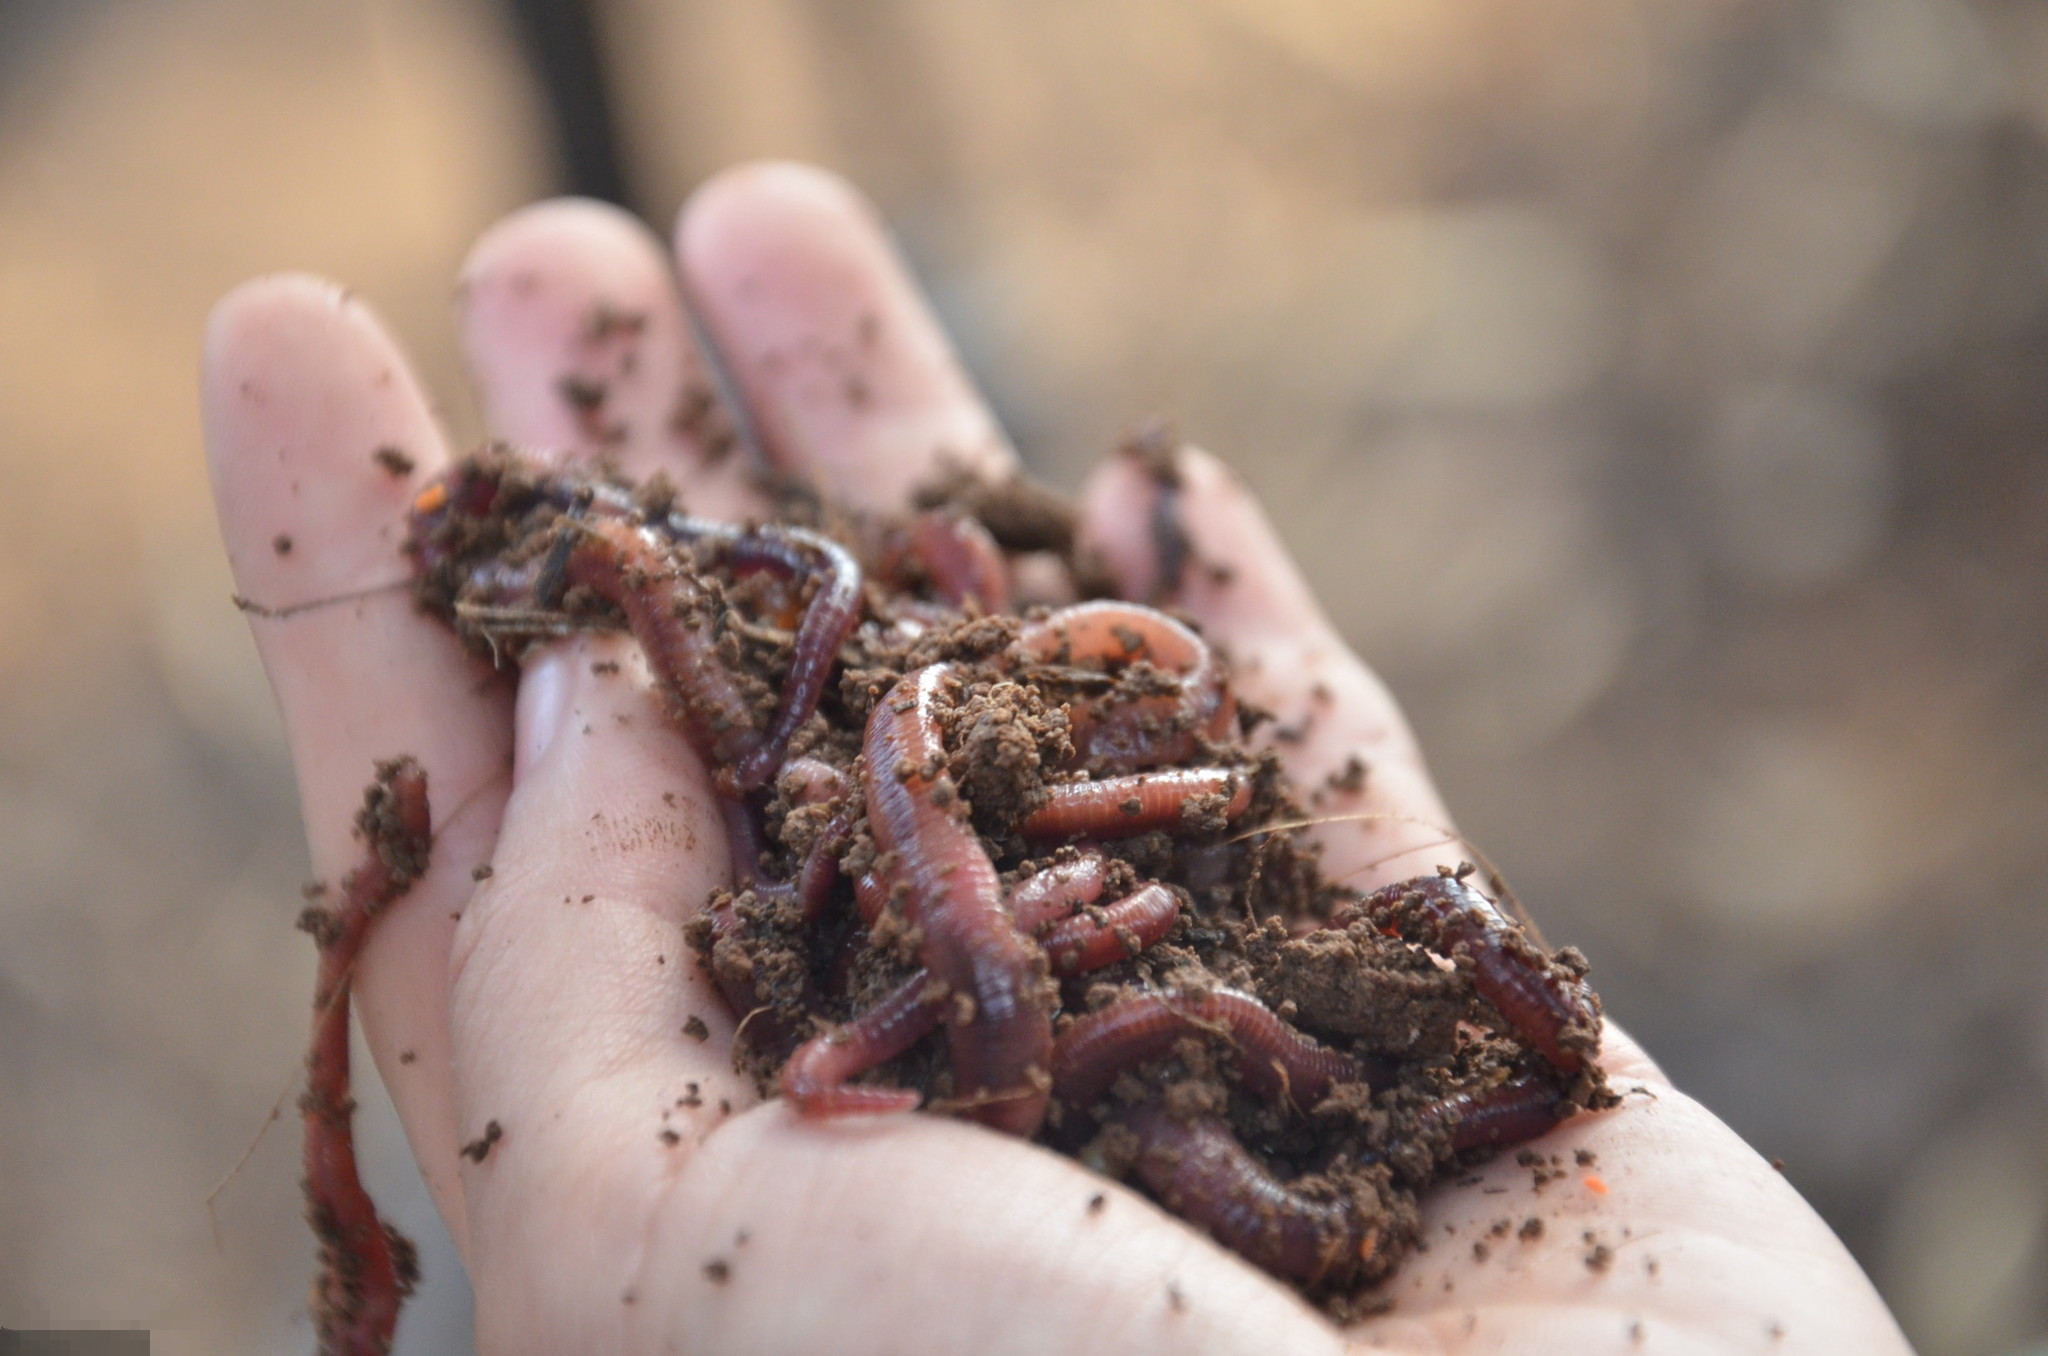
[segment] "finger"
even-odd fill
[[[1330,1326],[1292,1295],[1139,1196],[1067,1159],[961,1122],[928,1116],[889,1117],[867,1124],[806,1122],[780,1104],[761,1107],[721,1129],[667,1192],[645,1251],[666,1264],[639,1277],[640,1307],[615,1306],[629,1327],[611,1349],[658,1350],[684,1333],[692,1350],[870,1355],[908,1350],[1019,1355],[1059,1351],[1113,1351],[1134,1356],[1281,1351],[1303,1356],[1335,1356],[1342,1344]]]
[[[999,474],[1015,467],[1014,455],[868,203],[844,181],[817,169],[784,163],[760,163],[725,172],[696,190],[680,218],[676,243],[685,290],[728,367],[771,462],[812,479],[827,495],[865,508],[897,508],[949,460],[971,470]]]
[[[1494,1351],[1526,1342],[1539,1324],[1548,1350],[1664,1349],[1903,1353],[1907,1347],[1868,1279],[1808,1203],[1724,1123],[1666,1081],[1627,1036],[1609,1026],[1602,1059],[1625,1103],[1613,1112],[1572,1117],[1535,1144],[1543,1159],[1533,1165],[1506,1155],[1423,1197],[1423,1228],[1433,1246],[1410,1258],[1385,1291],[1393,1312],[1364,1325],[1358,1334],[1379,1351]]]
[[[355,973],[354,987],[364,1027],[430,1187],[458,1242],[465,1232],[454,1165],[446,976],[453,914],[467,898],[472,867],[488,860],[504,788],[511,729],[508,693],[440,627],[415,611],[400,547],[406,508],[415,486],[446,459],[444,443],[401,353],[364,306],[330,284],[297,275],[247,283],[215,307],[205,340],[203,399],[211,468],[222,532],[241,594],[280,613],[250,618],[256,642],[284,718],[315,870],[330,882],[348,870],[363,852],[350,829],[375,759],[410,753],[426,768],[436,836],[429,872],[377,923]]]
[[[760,510],[747,485],[746,461],[683,314],[666,252],[657,238],[627,212],[592,200],[562,199],[531,206],[501,221],[479,241],[463,268],[458,310],[463,346],[493,434],[518,443],[592,456],[607,452],[635,478],[665,470],[681,484],[691,511],[732,518]]]
[[[1327,820],[1313,831],[1324,847],[1323,867],[1330,877],[1366,889],[1456,862],[1466,851],[1447,839],[1451,825],[1411,731],[1384,685],[1353,655],[1325,618],[1256,501],[1225,465],[1194,448],[1180,448],[1166,468],[1134,455],[1115,456],[1095,473],[1083,497],[1081,540],[1106,563],[1125,597],[1156,598],[1186,610],[1230,657],[1234,690],[1273,717],[1254,732],[1252,743],[1274,749],[1304,797],[1309,817]],[[1161,579],[1161,545],[1153,531],[1133,528],[1168,523],[1185,538],[1178,579]]]
[[[530,1269],[543,1261],[514,1244],[536,1215],[572,1227],[591,1213],[578,1191],[623,1177],[652,1193],[721,1118],[757,1099],[727,1059],[735,1024],[684,938],[683,925],[729,877],[730,864],[702,762],[672,728],[637,647],[621,636],[589,635],[555,645],[526,668],[520,689],[515,782],[493,871],[463,916],[454,954],[452,1018],[462,1135],[490,1150],[463,1167],[477,1246],[469,1258],[476,1274]],[[615,1126],[631,1130],[625,1148],[614,1142]]]

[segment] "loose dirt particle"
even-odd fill
[[[403,478],[411,474],[416,468],[416,461],[400,448],[394,445],[384,445],[376,449],[372,456],[374,461],[394,478]]]
[[[1532,1216],[1525,1219],[1518,1230],[1518,1237],[1525,1242],[1537,1240],[1543,1236],[1545,1228],[1543,1220],[1537,1217]]]
[[[721,1258],[715,1258],[706,1262],[703,1267],[703,1274],[712,1284],[723,1286],[731,1279],[732,1268],[728,1260]]]
[[[673,1146],[680,1142],[681,1136],[678,1132],[670,1128],[664,1128],[658,1132],[660,1140],[667,1146]]]
[[[278,534],[273,540],[272,546],[275,553],[280,556],[285,556],[290,554],[294,548],[294,540],[287,534]]]
[[[708,1040],[710,1033],[708,1026],[700,1016],[692,1014],[683,1025],[682,1029],[683,1033],[692,1039],[701,1042]]]
[[[399,1059],[400,1065],[410,1065],[416,1061],[417,1055],[415,1051],[409,1049],[401,1052]]]
[[[479,882],[492,878],[495,869],[489,864],[483,864],[472,869],[471,876],[472,881]]]
[[[461,1155],[474,1163],[481,1164],[503,1136],[502,1125],[493,1118],[487,1124],[482,1135],[462,1147]]]

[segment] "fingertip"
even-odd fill
[[[749,249],[767,252],[802,247],[820,232],[833,232],[851,224],[865,233],[881,236],[886,230],[872,202],[846,179],[816,166],[788,160],[760,160],[732,166],[709,177],[690,195],[678,217],[675,248],[686,269],[696,265],[717,265]]]
[[[813,477],[828,494],[856,505],[893,510],[947,461],[1000,476],[1014,467],[1014,454],[967,375],[872,204],[847,182],[821,169],[784,162],[762,162],[730,169],[703,184],[685,206],[676,229],[676,249],[686,295],[699,312],[734,378],[768,456],[783,468]]]
[[[493,432],[534,447],[616,454],[632,474],[684,469],[694,477],[732,448],[726,421],[706,421],[696,411],[713,399],[710,379],[687,325],[666,250],[659,238],[631,213],[593,199],[564,198],[527,206],[486,231],[464,264],[458,289],[458,317],[464,352]]]
[[[446,458],[442,436],[402,352],[371,309],[346,288],[312,275],[285,272],[244,283],[217,303],[206,324],[202,350],[202,406],[209,463],[225,545],[240,588],[264,604],[287,605],[400,578],[398,525],[419,475],[431,474]]]

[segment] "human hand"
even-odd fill
[[[356,859],[347,824],[373,760],[410,752],[426,766],[438,831],[429,872],[377,925],[353,981],[368,1040],[476,1290],[479,1347],[505,1350],[1337,1352],[1350,1345],[1399,1350],[1904,1350],[1903,1338],[1847,1252],[1781,1177],[1609,1025],[1601,1056],[1624,1106],[1567,1121],[1534,1145],[1547,1157],[1591,1154],[1603,1194],[1576,1168],[1539,1189],[1509,1155],[1425,1199],[1428,1250],[1389,1283],[1390,1312],[1341,1333],[1285,1289],[1136,1195],[1032,1145],[936,1115],[805,1122],[731,1071],[734,1020],[682,941],[682,924],[731,875],[706,770],[664,716],[629,641],[589,634],[531,654],[514,691],[413,608],[399,546],[407,503],[450,455],[404,359],[359,302],[307,278],[251,282],[219,305],[206,338],[205,407],[216,494],[239,589],[270,606],[345,600],[253,623],[291,743],[316,870],[331,879]],[[682,288],[732,370],[774,464],[855,505],[896,507],[945,454],[997,471],[1013,456],[865,207],[836,180],[795,166],[754,166],[719,177],[695,195],[677,232]],[[573,201],[529,208],[487,234],[463,272],[462,331],[489,427],[516,443],[614,454],[633,475],[667,469],[695,513],[735,517],[762,510],[739,456],[718,456],[690,394],[707,388],[662,250],[622,213]],[[1445,814],[1392,699],[1334,635],[1246,491],[1213,459],[1183,453],[1178,512],[1198,558],[1231,563],[1228,580],[1194,569],[1171,598],[1236,658],[1236,690],[1309,734],[1279,748],[1297,784],[1316,785],[1356,754],[1373,774],[1321,830],[1329,873],[1368,886],[1430,869]],[[1130,597],[1151,593],[1150,476],[1116,459],[1087,488],[1083,529]],[[503,1135],[478,1162],[459,1153],[493,1121]]]

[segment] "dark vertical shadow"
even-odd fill
[[[563,188],[570,193],[602,199],[635,211],[640,210],[623,154],[615,115],[612,85],[599,38],[599,23],[594,0],[504,0],[526,58],[543,90],[560,148]]]

